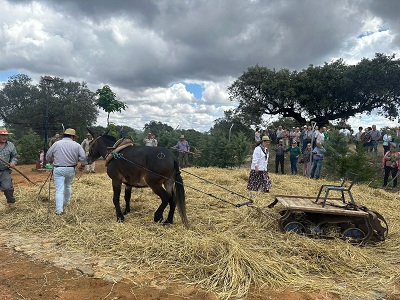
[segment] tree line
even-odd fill
[[[257,65],[249,68],[228,89],[231,100],[238,103],[237,109],[224,112],[224,117],[215,120],[214,125],[208,132],[201,132],[191,129],[176,130],[167,124],[152,120],[141,129],[120,126],[109,122],[110,113],[123,110],[128,106],[119,100],[108,85],[94,92],[90,91],[85,82],[66,81],[61,78],[50,78],[42,77],[39,83],[34,85],[31,78],[23,74],[11,76],[0,92],[0,117],[7,128],[15,134],[10,138],[15,141],[23,163],[33,163],[37,160],[38,152],[46,143],[44,138],[46,130],[49,138],[69,127],[73,127],[79,136],[84,137],[89,126],[98,134],[105,132],[106,128],[95,126],[99,107],[108,113],[107,120],[110,133],[117,138],[124,136],[132,136],[137,145],[141,145],[143,138],[149,131],[155,134],[160,146],[171,147],[175,145],[180,135],[184,134],[194,153],[196,149],[202,155],[195,155],[191,157],[192,164],[200,166],[235,167],[244,165],[254,146],[254,127],[262,123],[265,114],[279,117],[276,123],[289,121],[302,125],[313,121],[323,126],[333,120],[345,120],[358,113],[369,113],[374,109],[379,109],[379,113],[391,119],[398,117],[400,86],[397,81],[400,76],[400,62],[393,56],[377,54],[374,59],[362,59],[357,65],[346,65],[341,59],[321,66],[311,66],[301,71],[277,70]]]

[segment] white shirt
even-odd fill
[[[388,146],[390,141],[391,143],[392,141],[392,136],[389,134],[385,134],[383,137],[383,144],[384,146]]]
[[[269,153],[268,149],[264,149],[264,151],[267,153],[264,153],[261,147],[262,146],[259,146],[255,147],[252,158],[251,170],[255,170],[256,165],[258,166],[258,170],[261,171],[267,171],[268,160],[269,158]]]
[[[338,131],[346,136],[350,135],[351,134],[350,130],[346,128],[343,128]]]

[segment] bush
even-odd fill
[[[39,158],[39,152],[42,148],[42,141],[39,135],[30,129],[16,142],[16,146],[18,154],[18,164],[34,164]]]

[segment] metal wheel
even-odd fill
[[[304,234],[305,232],[305,228],[301,223],[293,221],[288,223],[284,226],[284,231],[297,233],[298,234]]]
[[[343,231],[343,235],[344,239],[348,241],[353,244],[358,244],[363,242],[366,237],[366,235],[361,229],[354,227],[350,227]]]

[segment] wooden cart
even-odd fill
[[[284,232],[291,231],[300,234],[321,238],[341,238],[357,244],[364,244],[369,241],[384,241],[388,232],[388,226],[385,220],[379,213],[370,210],[363,206],[357,205],[354,201],[347,203],[343,203],[343,198],[326,198],[323,203],[317,203],[318,198],[306,196],[276,195],[275,201],[267,207],[272,208],[278,204],[282,204],[284,208],[279,212],[281,217],[278,220],[278,226],[280,230]]]

